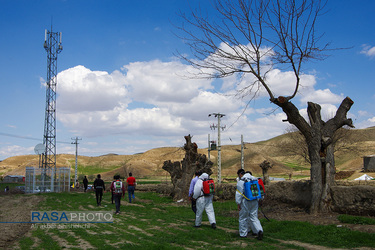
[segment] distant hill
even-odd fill
[[[168,179],[168,173],[162,169],[163,162],[167,160],[176,161],[181,161],[185,153],[182,148],[172,147],[154,148],[146,152],[133,155],[124,155],[110,154],[94,157],[82,156],[78,156],[78,173],[88,175],[94,175],[101,173],[105,179],[111,179],[115,173],[124,173],[124,169],[131,171],[138,177],[159,177],[164,176]],[[245,144],[244,155],[245,170],[250,170],[256,175],[261,176],[261,171],[259,164],[266,160],[270,162],[274,165],[269,171],[270,175],[287,178],[291,174],[294,179],[305,178],[309,177],[310,165],[304,161],[302,157],[295,153],[301,146],[301,142],[296,144],[294,139],[296,132],[281,135],[266,141]],[[362,175],[361,171],[363,167],[363,157],[369,155],[375,154],[375,127],[371,127],[364,129],[354,129],[345,135],[339,145],[340,150],[335,153],[336,167],[337,171],[354,171],[354,173],[350,178],[350,180]],[[0,176],[12,174],[24,175],[26,166],[31,166],[38,167],[40,158],[36,155],[13,156],[0,162]],[[222,147],[222,178],[235,176],[237,171],[241,166],[241,145],[227,145]],[[75,155],[61,154],[57,156],[57,167],[72,167],[72,175],[74,175],[75,160]],[[214,177],[217,172],[217,151],[211,151],[211,160],[215,163],[214,168]],[[208,155],[207,148],[199,149],[199,153]]]

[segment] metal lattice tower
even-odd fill
[[[44,47],[47,52],[47,71],[46,94],[46,106],[45,115],[44,134],[43,143],[45,146],[45,152],[43,156],[42,163],[42,167],[46,170],[56,169],[56,96],[57,74],[57,55],[62,51],[62,47],[61,42],[62,36],[61,32],[53,32],[51,26],[51,31],[45,30],[45,38]]]

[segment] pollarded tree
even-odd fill
[[[356,144],[357,143],[362,140],[361,136],[357,134],[352,130],[345,127],[342,127],[335,132],[331,143],[334,148],[334,153],[344,153],[349,152],[356,153],[360,154]],[[291,139],[291,142],[284,145],[285,152],[289,152],[290,155],[296,155],[302,158],[303,162],[310,163],[309,153],[305,138],[301,132],[297,130],[294,126],[291,126],[286,129],[286,131]]]
[[[200,171],[209,175],[213,174],[211,169],[214,164],[207,159],[206,155],[198,153],[198,147],[196,143],[191,142],[192,137],[190,134],[185,137],[186,142],[183,148],[185,151],[185,155],[184,159],[180,163],[179,161],[173,162],[169,160],[165,161],[162,167],[165,170],[170,173],[173,186],[173,189],[171,195],[176,200],[184,199],[188,199],[188,193],[191,180],[195,172]]]
[[[318,0],[213,0],[214,11],[219,17],[211,20],[209,16],[204,16],[200,10],[192,10],[190,14],[181,13],[182,25],[178,27],[179,35],[190,48],[193,54],[192,59],[183,54],[178,54],[199,72],[194,76],[201,78],[224,78],[230,76],[235,76],[237,80],[236,95],[241,98],[249,98],[250,101],[259,96],[260,92],[265,90],[271,102],[282,109],[287,117],[286,121],[294,125],[303,135],[308,146],[308,152],[311,164],[311,179],[312,199],[310,207],[310,213],[329,210],[331,201],[330,188],[334,183],[334,176],[335,172],[332,141],[335,131],[345,125],[353,127],[352,120],[345,117],[354,102],[348,97],[343,100],[334,117],[324,122],[321,117],[321,108],[319,104],[308,102],[307,110],[309,121],[306,121],[292,101],[300,89],[301,80],[304,76],[302,69],[303,64],[310,60],[321,60],[326,57],[325,52],[329,49],[327,44],[320,43],[322,36],[317,34],[315,29],[317,20],[323,13],[325,3]],[[269,76],[278,71],[289,71],[293,76],[294,80],[293,87],[288,94],[278,95],[269,80]]]

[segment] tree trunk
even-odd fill
[[[275,104],[281,107],[287,116],[287,121],[297,127],[305,137],[308,148],[311,165],[310,173],[311,175],[311,182],[312,198],[310,206],[310,213],[315,213],[323,211],[329,211],[331,202],[331,186],[334,185],[335,165],[333,151],[334,147],[332,144],[334,133],[340,128],[345,125],[353,127],[352,120],[346,118],[347,113],[354,102],[348,97],[343,100],[334,117],[325,122],[321,119],[321,107],[317,104],[309,102],[307,110],[310,124],[301,116],[297,108],[292,103],[281,97],[277,98],[279,99],[272,100]]]
[[[210,175],[213,173],[211,169],[213,165],[212,161],[208,161],[206,155],[202,154],[198,154],[197,149],[198,148],[196,143],[192,143],[191,140],[192,137],[189,135],[184,137],[186,141],[184,146],[185,154],[185,158],[181,162],[177,162],[165,161],[162,168],[170,173],[173,186],[173,190],[171,195],[175,200],[186,199],[188,198],[188,193],[191,180],[194,175],[196,171],[201,171]]]
[[[261,167],[263,176],[263,181],[264,185],[268,185],[270,181],[269,179],[269,175],[268,172],[269,168],[272,168],[272,166],[269,161],[264,160],[259,166]]]

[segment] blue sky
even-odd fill
[[[96,156],[110,153],[127,154],[143,152],[152,148],[169,146],[178,147],[184,144],[183,135],[191,134],[201,149],[207,147],[207,134],[211,133],[211,139],[217,140],[217,131],[210,131],[210,125],[218,122],[207,114],[217,112],[226,114],[221,123],[227,127],[222,133],[222,144],[240,144],[241,133],[247,143],[268,139],[283,133],[288,125],[280,121],[286,116],[270,104],[265,95],[251,103],[245,114],[238,119],[244,103],[227,95],[224,86],[231,86],[231,78],[218,82],[180,78],[188,67],[174,55],[178,51],[189,54],[189,48],[172,33],[176,31],[173,24],[180,22],[176,13],[199,6],[211,14],[209,1],[203,0],[128,1],[64,0],[42,0],[38,1],[0,0],[0,105],[1,109],[0,132],[0,160],[17,155],[34,154],[34,146],[43,141],[46,92],[44,85],[47,73],[47,58],[43,46],[45,29],[56,31],[62,32],[63,51],[58,55],[57,120],[57,153],[76,153],[72,138],[80,136],[79,155]],[[349,114],[357,129],[375,126],[374,98],[375,64],[375,1],[370,0],[352,1],[347,0],[331,1],[327,5],[328,12],[317,26],[319,32],[325,33],[324,40],[332,43],[332,47],[349,49],[332,51],[330,57],[323,61],[309,63],[306,68],[305,87],[294,101],[303,114],[308,100],[321,104],[323,117],[330,118],[345,97],[349,96],[354,102]],[[288,79],[288,72],[274,72],[275,88]]]

